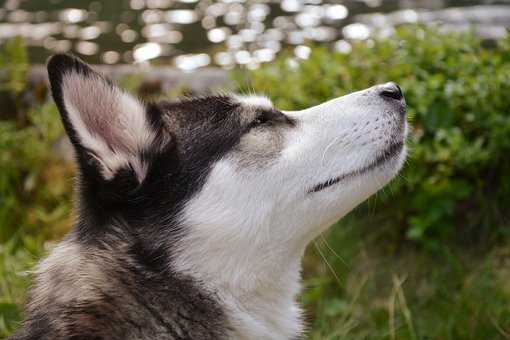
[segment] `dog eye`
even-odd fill
[[[268,116],[264,114],[261,114],[254,119],[252,123],[253,126],[258,126],[266,124],[270,122],[270,120]]]
[[[252,127],[263,126],[267,126],[279,123],[284,123],[289,122],[289,119],[281,112],[277,110],[264,110],[259,113],[256,118],[252,121],[251,126]]]

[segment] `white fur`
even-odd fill
[[[74,72],[64,74],[62,85],[64,104],[69,115],[69,119],[82,145],[91,151],[101,165],[101,172],[106,179],[111,179],[120,168],[131,165],[141,182],[145,176],[146,168],[141,159],[140,152],[153,141],[155,137],[148,125],[144,106],[135,98],[119,89],[108,84],[100,77],[96,75],[84,76]]]
[[[238,101],[244,105],[257,107],[268,108],[272,108],[273,106],[272,102],[271,101],[268,97],[259,95],[250,95],[244,96],[240,95],[236,95],[235,97]]]
[[[297,126],[284,131],[284,146],[278,157],[263,168],[239,167],[238,157],[244,157],[236,150],[215,164],[204,186],[186,205],[181,220],[189,229],[175,252],[177,269],[194,277],[208,289],[219,295],[233,325],[232,339],[288,339],[304,330],[300,310],[295,300],[300,288],[300,261],[306,245],[329,226],[387,183],[399,170],[405,158],[405,149],[382,165],[362,175],[349,177],[335,185],[315,193],[307,192],[317,184],[367,166],[385,150],[387,141],[403,141],[406,132],[398,112],[398,104],[383,100],[375,89],[371,88],[305,110],[285,113],[296,120]],[[253,105],[269,103],[262,100],[249,99],[244,101]]]

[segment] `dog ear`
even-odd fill
[[[54,55],[48,62],[47,66],[52,94],[59,110],[67,133],[76,150],[79,161],[99,172],[103,179],[109,181],[121,170],[132,170],[136,176],[138,183],[142,182],[147,172],[147,166],[144,162],[144,151],[148,149],[157,138],[157,134],[143,104],[131,95],[123,91],[102,75],[96,72],[80,60],[70,55]]]

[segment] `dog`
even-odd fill
[[[74,148],[78,169],[76,184],[77,220],[73,229],[37,267],[25,310],[25,319],[10,340],[37,340],[244,339],[300,339],[304,332],[302,312],[295,300],[300,288],[301,258],[308,243],[339,219],[390,181],[402,167],[406,156],[407,121],[405,100],[399,85],[390,82],[346,95],[300,111],[280,111],[264,96],[216,95],[145,104],[124,91],[80,60],[70,55],[54,55],[47,64],[52,95],[61,115],[64,127]]]

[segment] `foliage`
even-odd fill
[[[20,315],[20,311],[28,281],[27,271],[44,252],[44,241],[58,237],[69,228],[72,168],[55,156],[55,146],[63,130],[55,106],[51,104],[44,104],[34,108],[6,113],[0,120],[0,337],[9,333],[13,328]],[[5,43],[0,50],[0,95],[2,111],[9,108],[9,103],[13,100],[16,106],[16,110],[23,106],[20,99],[27,90],[26,75],[28,64],[26,53],[21,40],[15,39]]]
[[[507,339],[510,332],[510,288],[508,281],[510,274],[510,242],[495,247],[488,252],[444,244],[435,254],[405,244],[396,255],[384,250],[373,230],[369,233],[365,224],[374,222],[370,217],[364,221],[353,215],[332,228],[327,237],[317,239],[314,249],[309,249],[305,261],[305,288],[302,300],[309,316],[309,339],[392,339],[446,339],[450,340]]]
[[[62,128],[55,106],[51,104],[46,104],[37,109],[31,110],[28,115],[28,125],[22,127],[14,120],[0,121],[0,242],[7,242],[15,233],[29,234],[46,239],[54,237],[58,225],[66,224],[66,217],[69,213],[71,185],[69,178],[71,172],[69,166],[65,166],[54,156],[54,145],[61,134]],[[51,230],[45,227],[52,224]]]
[[[24,42],[20,37],[6,41],[2,49],[0,49],[0,90],[10,92],[15,95],[20,93],[25,87],[25,80],[27,71],[29,66],[26,49],[24,47]]]

